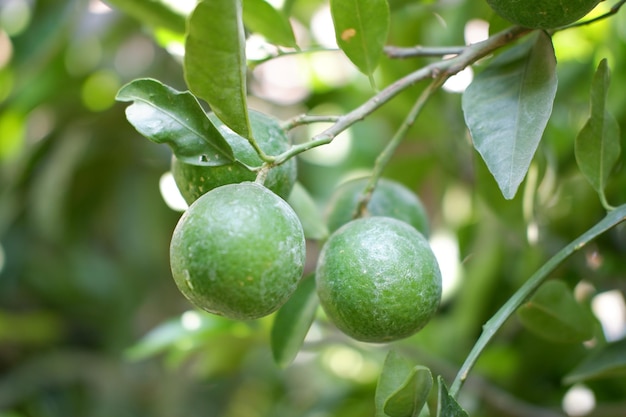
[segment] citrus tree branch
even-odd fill
[[[401,59],[419,57],[432,57],[461,54],[466,48],[466,46],[436,47],[427,47],[419,45],[412,47],[408,47],[386,46],[384,49],[384,53],[390,58]]]
[[[483,327],[482,333],[464,362],[450,388],[450,394],[456,396],[462,385],[466,380],[471,369],[483,350],[504,323],[535,291],[548,277],[550,273],[568,257],[581,249],[590,242],[626,219],[626,205],[622,205],[607,214],[604,218],[575,240],[562,249],[537,270],[493,316]]]
[[[340,116],[328,115],[311,115],[303,114],[292,118],[288,120],[281,125],[282,128],[287,131],[292,129],[298,126],[315,123],[334,123],[339,120]]]
[[[389,101],[401,92],[423,80],[438,77],[443,74],[447,77],[454,75],[478,60],[487,56],[496,50],[533,31],[519,26],[513,26],[492,36],[486,40],[465,47],[461,53],[449,59],[444,59],[423,67],[394,82],[357,108],[338,118],[334,124],[307,142],[293,146],[291,149],[276,157],[273,163],[279,165],[292,157],[315,147],[330,143],[336,136],[357,122],[362,120],[367,116]]]

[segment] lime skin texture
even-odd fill
[[[203,194],[218,186],[255,180],[256,173],[251,171],[239,162],[218,166],[205,166],[188,164],[177,159],[173,155],[171,163],[171,172],[180,191],[186,202],[190,204]],[[275,156],[289,149],[290,142],[285,132],[280,126],[277,120],[260,112],[249,110],[249,116],[253,135],[259,146],[267,155]],[[230,145],[237,160],[250,167],[260,167],[263,162],[248,141],[234,132],[220,121],[215,114],[211,113],[207,115]],[[297,163],[294,157],[269,171],[264,185],[284,199],[288,197],[296,180],[297,174]]]
[[[424,327],[436,312],[441,299],[441,276],[439,266],[426,238],[413,227],[396,219],[385,217],[368,217],[351,221],[333,233],[322,248],[316,270],[316,287],[320,302],[327,316],[342,332],[359,341],[375,343],[385,343],[409,337]]]
[[[377,183],[367,207],[367,216],[385,216],[398,219],[411,225],[427,237],[429,233],[429,221],[427,213],[419,197],[408,188],[402,184],[393,180],[380,178]],[[326,219],[328,230],[332,232],[353,219],[363,191],[369,182],[368,177],[350,180],[339,185],[334,191],[330,198],[326,211]]]
[[[175,282],[182,294],[198,307],[211,313],[238,320],[251,320],[265,316],[275,311],[286,302],[296,288],[302,275],[305,259],[305,240],[301,224],[294,211],[285,201],[263,186],[252,182],[220,186],[203,195],[190,206],[180,219],[173,233],[170,246],[170,257],[171,269]]]
[[[560,27],[575,22],[590,12],[601,0],[487,0],[487,2],[496,13],[505,19],[522,26],[530,28],[547,29]]]

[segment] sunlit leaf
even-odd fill
[[[271,347],[275,362],[281,367],[285,367],[291,363],[298,353],[314,319],[319,303],[315,290],[315,279],[312,275],[303,279],[290,299],[281,308],[276,315],[271,332]]]
[[[582,362],[571,371],[564,379],[564,383],[570,384],[593,379],[610,378],[623,378],[626,374],[626,338],[615,342],[610,343],[595,350]]]
[[[243,19],[246,27],[251,31],[259,34],[263,36],[270,42],[278,45],[290,47],[296,47],[296,40],[290,23],[287,17],[264,0],[243,0]]]
[[[438,384],[439,388],[438,397],[437,417],[469,417],[467,412],[460,406],[454,397],[450,395],[443,379],[441,376],[438,376]]]
[[[245,138],[250,138],[251,132],[248,118],[247,99],[245,40],[243,25],[241,0],[208,0],[200,2],[190,16],[185,44],[184,72],[186,81],[191,91],[198,97],[206,101],[218,117],[231,129]]]
[[[351,61],[356,65],[358,69],[372,79],[372,75],[377,66],[386,41],[389,28],[389,6],[386,0],[331,0],[330,4],[332,17],[335,29],[337,44]]]
[[[606,107],[610,77],[610,71],[605,58],[600,63],[593,79],[591,90],[591,115],[576,138],[575,145],[575,152],[576,160],[581,171],[594,188],[600,195],[603,202],[607,206],[604,194],[604,189],[613,168],[618,160],[621,151],[620,144],[620,128],[616,120],[609,112]]]
[[[518,317],[523,325],[532,332],[548,340],[566,343],[576,343],[588,340],[593,336],[594,322],[591,313],[575,300],[572,292],[564,282],[557,280],[551,280],[542,285],[527,303],[521,306],[517,312]]]
[[[513,199],[527,172],[550,116],[557,87],[556,61],[551,39],[542,32],[523,43],[515,46],[494,59],[483,72],[478,74],[463,95],[462,105],[466,123],[471,133],[474,146],[482,157],[506,199]]]
[[[143,135],[155,143],[164,143],[170,146],[177,158],[191,164],[198,165],[217,166],[226,164],[234,161],[233,151],[228,143],[209,119],[195,97],[190,92],[180,92],[153,79],[138,79],[127,84],[118,91],[116,100],[133,103],[126,109],[127,120]]]
[[[287,201],[294,210],[298,216],[302,225],[304,232],[306,238],[319,240],[328,236],[328,228],[327,228],[318,206],[305,188],[298,182],[296,182]]]
[[[392,349],[386,357],[381,374],[378,381],[375,397],[376,417],[417,417],[425,404],[433,383],[432,375],[428,368],[421,366],[412,366]]]

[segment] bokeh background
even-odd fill
[[[0,0],[0,417],[112,416],[335,417],[373,417],[375,384],[389,347],[356,343],[339,334],[320,314],[295,362],[284,370],[274,365],[268,341],[273,316],[244,324],[196,312],[175,288],[168,266],[168,241],[180,214],[167,186],[170,151],[141,137],[125,119],[125,104],[114,101],[118,88],[135,78],[151,77],[185,91],[181,60],[184,18],[196,2],[178,1]],[[506,201],[471,145],[459,101],[473,71],[465,71],[432,99],[383,174],[413,189],[423,199],[431,219],[431,242],[443,267],[446,290],[439,314],[420,334],[393,345],[406,357],[451,381],[487,319],[546,259],[604,216],[595,192],[579,172],[574,157],[574,138],[589,114],[589,87],[598,62],[606,57],[613,74],[608,107],[626,133],[626,10],[601,22],[554,35],[560,83],[553,115],[527,178],[514,200]],[[600,378],[573,384],[562,380],[600,343],[621,341],[626,335],[626,229],[618,227],[563,264],[553,275],[566,281],[598,318],[597,340],[584,344],[552,343],[532,334],[512,317],[481,357],[459,400],[474,416],[626,416],[625,344]],[[250,74],[251,106],[284,120],[302,113],[343,114],[374,95],[368,79],[357,72],[340,52],[328,51],[280,58],[257,66]],[[366,174],[423,87],[411,88],[327,145],[299,157],[299,180],[314,198],[321,212],[336,183],[349,177]],[[502,26],[483,1],[391,1],[392,23],[388,44],[400,46],[446,46],[467,44]],[[320,0],[271,2],[289,12],[301,46],[335,46],[327,2]],[[382,87],[434,59],[383,59],[375,76]],[[607,187],[608,201],[616,205],[626,203],[626,172],[622,157]],[[248,42],[248,58],[261,58],[272,48],[255,35]],[[322,127],[315,125],[293,131],[293,141],[307,140]],[[596,13],[607,11],[614,2],[603,2]],[[317,242],[309,242],[313,258]]]

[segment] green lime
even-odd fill
[[[203,195],[190,206],[180,219],[174,231],[170,246],[170,258],[172,274],[180,291],[196,306],[212,313],[235,319],[255,319],[270,314],[284,304],[296,288],[303,271],[305,256],[305,242],[301,224],[293,210],[285,201],[263,186],[250,182],[220,186]]]
[[[429,233],[429,220],[425,209],[419,197],[403,184],[392,180],[380,178],[367,206],[367,214],[371,216],[385,216],[395,218],[411,225],[427,237]],[[340,184],[335,190],[328,203],[326,219],[330,233],[353,219],[363,192],[370,178],[359,178]]]
[[[590,12],[601,0],[569,0],[565,1],[561,0],[487,0],[487,2],[494,11],[503,18],[519,25],[531,28],[538,28],[547,29],[559,27],[575,22]]]
[[[437,310],[441,296],[441,276],[437,261],[425,237],[406,223],[389,217],[369,217],[352,221],[334,232],[322,248],[316,271],[316,286],[321,305],[329,318],[339,329],[356,340],[379,343],[393,341],[411,336],[425,326]]]
[[[188,164],[172,157],[171,170],[177,185],[185,200],[190,204],[203,194],[219,186],[229,184],[255,180],[256,174],[237,162],[219,166],[204,166]],[[289,149],[290,145],[288,137],[275,119],[257,111],[250,111],[249,116],[254,137],[263,151],[268,155],[275,156]],[[212,112],[208,116],[225,138],[232,148],[235,158],[250,167],[258,167],[262,165],[262,161],[248,141],[235,133],[221,122]],[[295,157],[290,160],[270,170],[264,184],[268,188],[283,198],[288,197],[296,180],[297,170]]]

